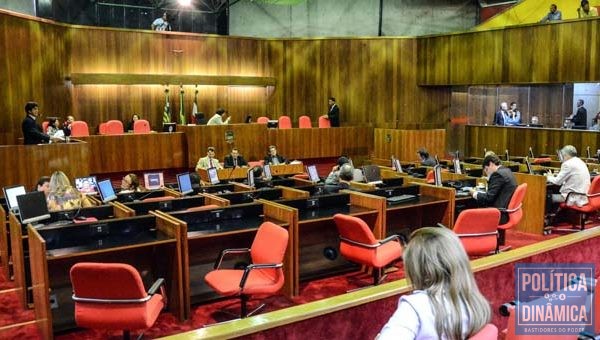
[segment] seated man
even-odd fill
[[[557,185],[561,185],[560,194],[552,194],[551,199],[554,204],[565,202],[567,196],[570,192],[587,193],[591,183],[589,171],[587,166],[577,155],[577,151],[575,147],[571,145],[565,145],[560,151],[563,157],[563,162],[559,173],[555,177],[550,171],[546,175],[548,182]],[[581,206],[587,203],[587,196],[583,195],[572,195],[567,203],[569,206],[574,204]]]
[[[200,158],[196,166],[196,171],[200,169],[205,169],[214,168],[221,169],[223,168],[219,162],[215,157],[215,148],[211,146],[212,147],[208,147],[207,152],[207,156]]]
[[[233,148],[231,151],[230,155],[225,156],[224,161],[224,168],[229,168],[244,167],[248,166],[248,164],[244,158],[240,155],[239,156],[239,152],[237,148]]]
[[[272,145],[270,146],[269,147],[269,153],[265,156],[264,160],[264,164],[278,165],[287,163],[287,162],[286,158],[282,156],[277,154],[277,151],[276,146]]]
[[[517,182],[511,170],[501,165],[501,161],[497,156],[492,154],[485,157],[483,161],[483,171],[488,177],[488,187],[487,192],[479,192],[474,189],[470,190],[471,194],[478,204],[485,207],[493,207],[506,209],[517,186]],[[508,220],[508,214],[503,213],[498,224],[505,224]]]
[[[432,157],[430,155],[427,151],[426,149],[422,148],[417,151],[417,153],[419,156],[421,165],[424,166],[434,166],[437,164],[436,160]]]
[[[339,167],[338,178],[338,184],[327,184],[323,187],[327,193],[336,193],[340,190],[345,189],[350,189],[350,183],[353,179],[354,168],[348,162]]]
[[[349,163],[349,161],[347,157],[342,156],[338,158],[337,163],[332,169],[332,170],[329,174],[325,180],[325,184],[328,185],[337,185],[339,182],[339,172],[341,167],[345,164]]]

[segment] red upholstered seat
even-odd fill
[[[89,136],[89,131],[88,124],[84,121],[74,121],[71,125],[71,135],[72,137],[76,137]]]
[[[149,133],[151,130],[150,125],[148,121],[143,119],[139,119],[135,121],[133,125],[133,132],[136,133]]]
[[[99,124],[99,134],[103,135],[107,134],[107,123],[105,122]]]
[[[109,120],[106,124],[106,131],[105,131],[107,135],[115,135],[122,134],[124,133],[124,129],[123,124],[121,121],[117,120]]]
[[[152,197],[144,199],[143,198],[143,202],[157,202],[171,200],[175,198],[171,196],[159,196],[157,197]]]
[[[165,280],[159,279],[147,293],[137,270],[128,264],[116,263],[76,263],[71,269],[70,274],[73,290],[73,299],[75,303],[75,317],[77,326],[91,328],[124,330],[124,336],[128,336],[129,330],[145,329],[152,326],[166,302],[163,294],[154,294]]]
[[[264,164],[264,160],[259,160],[261,161],[249,161],[248,164],[249,167],[254,167],[261,166],[261,168]]]
[[[377,240],[368,225],[364,221],[357,217],[337,213],[334,217],[334,221],[340,234],[340,253],[349,260],[354,262],[376,268],[373,272],[375,286],[380,283],[381,268],[382,268],[401,258],[402,254],[402,246],[398,236],[394,235],[383,240]]]
[[[515,313],[514,306],[509,308],[509,315],[506,332],[505,340],[572,340],[577,339],[577,335],[516,335],[516,324]]]
[[[468,338],[470,340],[497,340],[498,338],[498,330],[496,326],[490,323],[484,326],[481,330],[474,335]]]
[[[47,130],[49,125],[49,121],[46,121],[42,122],[42,129],[43,133],[47,133]]]
[[[299,117],[299,128],[312,128],[312,124],[311,119],[309,116],[304,115]]]
[[[552,161],[552,159],[548,157],[543,157],[545,158],[533,158],[531,162],[533,164],[537,164],[548,163]]]
[[[486,255],[497,250],[498,246],[498,225],[500,218],[500,211],[495,208],[482,208],[480,209],[471,209],[463,210],[459,215],[457,219],[453,230],[460,239],[468,255],[473,256],[477,256]]]
[[[186,209],[186,212],[193,212],[210,210],[219,208],[220,207],[214,204],[210,204],[210,205],[199,206],[197,207],[193,207]]]
[[[329,128],[331,127],[331,123],[330,123],[329,119],[326,118],[321,116],[320,118],[319,116],[318,124],[319,128]]]
[[[292,127],[292,125],[291,120],[289,116],[280,116],[278,120],[278,128],[281,129],[291,129]]]
[[[595,212],[600,209],[600,176],[595,176],[593,179],[586,195],[588,199],[588,203],[580,207],[575,204],[571,205],[567,205],[566,203],[560,203],[560,208],[574,211],[579,213],[580,219],[580,229],[583,230],[584,228],[587,215]],[[570,198],[571,197],[567,196],[566,202],[570,202]],[[579,195],[576,193],[569,193],[569,195]]]
[[[243,318],[251,314],[247,312],[246,304],[251,294],[274,294],[282,288],[284,283],[284,276],[282,268],[289,237],[287,230],[271,222],[264,222],[259,228],[250,249],[232,249],[224,250],[215,264],[215,269],[207,274],[204,279],[207,284],[220,295],[227,296],[240,296],[241,302],[241,311],[240,316]],[[224,255],[232,253],[243,253],[249,251],[252,262],[246,269],[219,269]]]
[[[505,244],[505,233],[507,229],[514,228],[521,220],[523,216],[522,204],[526,194],[527,190],[527,183],[524,183],[517,186],[512,196],[508,206],[505,210],[502,209],[500,210],[508,214],[509,220],[504,224],[498,226],[499,236],[499,245],[501,246]]]
[[[264,116],[260,116],[262,117],[258,117],[257,122],[259,124],[267,124],[269,120],[269,118]]]

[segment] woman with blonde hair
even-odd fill
[[[470,268],[469,260],[457,236],[449,229],[428,227],[415,230],[403,256],[406,275],[415,290],[412,294],[401,296],[397,309],[382,330],[378,339],[464,339],[475,334],[488,323],[491,317],[491,310],[488,302],[479,291]]]
[[[87,207],[92,205],[89,200],[72,186],[68,177],[61,171],[55,171],[50,178],[50,192],[48,195],[48,209],[51,211],[55,211],[75,209],[83,207]]]

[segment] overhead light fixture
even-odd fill
[[[178,0],[180,6],[190,6],[192,2],[192,0]]]

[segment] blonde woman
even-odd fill
[[[491,310],[489,304],[479,291],[470,268],[469,260],[457,236],[450,230],[443,228],[421,228],[413,233],[404,253],[404,264],[407,277],[415,289],[412,294],[402,296],[397,309],[380,333],[378,339],[465,339],[475,334],[488,323],[491,317]]]
[[[55,171],[50,178],[50,192],[48,196],[48,209],[51,211],[55,211],[75,209],[83,207],[87,207],[92,205],[89,200],[72,186],[67,176],[61,171]]]

